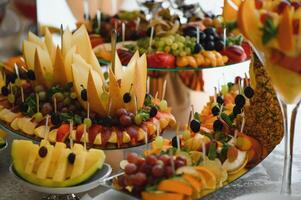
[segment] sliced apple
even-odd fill
[[[43,40],[39,37],[33,33],[31,32],[29,32],[28,35],[28,40],[33,43],[40,47],[41,48],[45,50],[47,50],[47,48]]]
[[[125,107],[122,96],[120,85],[116,77],[111,68],[109,68],[109,89],[110,93],[109,94],[110,98],[109,107],[110,107],[109,114],[114,115],[119,108],[123,108]]]
[[[279,48],[284,52],[289,52],[294,50],[295,45],[293,33],[293,16],[294,8],[292,7],[287,6],[284,10],[282,16],[282,18],[279,24],[278,32],[277,37],[279,44]]]
[[[146,56],[144,53],[138,60],[137,58],[136,69],[135,67],[134,89],[136,96],[137,100],[137,104],[138,108],[141,108],[144,104],[144,100],[146,92],[146,88],[147,72],[147,63]]]
[[[102,100],[101,97],[102,92],[103,94],[103,83],[101,77],[92,69],[90,69],[88,77],[87,89],[88,93],[88,100],[90,104],[90,109],[95,112],[101,116],[106,116],[107,112],[106,110],[107,106]]]
[[[58,48],[57,46],[55,59],[53,73],[54,79],[54,83],[62,85],[66,84],[68,81],[68,79],[66,69],[64,62],[64,59],[61,51],[59,47]]]
[[[49,28],[46,28],[45,37],[45,43],[49,54],[51,58],[53,64],[55,62],[56,52],[56,48],[53,41],[52,35],[48,29]]]
[[[34,69],[36,76],[37,81],[45,86],[49,88],[52,86],[53,78],[53,68],[51,60],[49,56],[48,52],[40,48],[38,48],[36,49],[35,58],[35,62]]]
[[[23,42],[23,52],[26,64],[27,65],[29,69],[34,69],[34,63],[35,53],[37,48],[41,48],[39,46],[32,42],[25,40]]]

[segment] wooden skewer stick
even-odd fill
[[[175,173],[175,165],[173,157],[173,154],[171,150],[169,154],[170,157],[172,170],[173,172],[174,175]]]
[[[71,149],[73,146],[73,140],[72,136],[73,126],[73,120],[70,120],[69,127],[69,133],[70,147]]]
[[[197,38],[197,42],[199,45],[200,39],[200,32],[198,24],[196,27]]]
[[[125,40],[125,24],[123,21],[122,26],[122,41],[124,44]]]
[[[154,28],[152,25],[151,30],[151,32],[149,41],[149,45],[148,50],[151,50],[152,46],[152,42],[154,33]]]
[[[21,100],[23,104],[24,102],[24,91],[22,85],[20,85],[21,96]],[[20,80],[20,76],[18,67],[16,63],[14,65],[16,73],[18,79]]]
[[[98,29],[99,31],[101,28],[101,12],[98,8],[96,15],[97,19],[97,23]]]
[[[178,151],[182,150],[181,149],[180,143],[179,132],[179,125],[177,125],[176,131],[176,135],[177,143]]]
[[[188,127],[191,121],[192,117],[192,114],[193,116],[192,111],[190,111],[188,121]]]
[[[36,104],[37,112],[39,112],[39,102],[40,104],[39,100],[39,96],[37,92],[36,95]]]
[[[113,72],[114,74],[115,72],[115,64],[116,50],[116,46],[117,34],[116,29],[113,29],[111,35],[111,42],[112,58],[111,68]]]
[[[44,140],[45,138],[48,142],[48,138],[49,126],[49,116],[47,113],[46,118],[45,125],[44,136]]]
[[[109,98],[108,109],[108,115],[111,116],[111,112],[112,102],[111,97]]]
[[[150,77],[148,77],[147,80],[147,91],[146,89],[148,95],[150,92]]]
[[[245,124],[245,116],[243,112],[242,116],[243,120],[242,118],[242,123],[241,127],[240,132],[243,132]]]
[[[227,30],[226,26],[223,30],[223,36],[224,46],[224,50],[226,48],[227,36]]]
[[[205,144],[206,143],[202,142],[202,146],[203,160],[204,165],[205,164],[206,156],[206,149]]]
[[[165,78],[163,85],[162,99],[160,100],[164,100],[166,92],[167,82],[167,81]]]
[[[56,98],[57,97],[53,96],[54,110],[55,113],[57,113],[57,103]]]
[[[88,21],[89,19],[89,4],[88,0],[84,0],[83,3],[84,18],[85,21]]]
[[[216,104],[217,100],[217,89],[218,88],[214,87],[214,101]]]
[[[64,47],[63,46],[63,39],[64,31],[63,26],[61,23],[60,30],[61,44],[61,45],[62,52]]]
[[[158,90],[155,95],[155,99],[159,98],[158,97]]]

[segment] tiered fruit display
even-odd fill
[[[122,66],[118,56],[116,56],[114,71],[110,68],[107,79],[105,79],[96,57],[92,50],[88,34],[84,25],[73,34],[66,29],[63,34],[61,48],[54,46],[51,35],[47,30],[44,41],[30,32],[28,39],[24,41],[23,46],[24,59],[20,58],[19,63],[12,68],[7,64],[1,77],[1,103],[0,116],[1,121],[6,123],[12,129],[36,139],[43,139],[49,131],[49,141],[68,142],[71,138],[76,142],[84,142],[102,148],[114,148],[134,146],[143,143],[146,137],[152,139],[157,133],[161,133],[169,126],[174,124],[175,120],[171,113],[166,101],[162,99],[156,99],[146,93],[147,68],[145,55],[139,56],[138,52],[133,55],[127,67]],[[84,137],[84,131],[88,131],[88,138]],[[45,130],[45,126],[49,126],[49,130]]]
[[[13,166],[18,175],[25,179],[27,181],[34,184],[47,187],[66,187],[79,184],[93,176],[97,170],[101,169],[104,163],[105,155],[102,150],[94,149],[87,150],[80,144],[76,144],[71,148],[67,148],[66,144],[58,142],[53,145],[46,140],[42,140],[40,144],[34,144],[30,141],[26,140],[14,140],[12,144],[12,153]]]

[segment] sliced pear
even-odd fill
[[[46,51],[42,49],[38,48],[36,49],[35,58],[35,64],[34,69],[36,76],[37,81],[45,86],[49,88],[52,86],[53,78],[53,68],[51,60],[47,51]]]
[[[144,100],[146,92],[146,88],[147,72],[147,63],[146,56],[144,53],[137,61],[136,65],[134,82],[134,89],[136,96],[137,100],[137,104],[138,108],[141,108],[144,104]]]
[[[101,97],[102,92],[103,94],[103,83],[101,77],[92,69],[90,69],[88,77],[87,89],[88,93],[88,102],[89,100],[91,110],[95,112],[101,116],[106,116],[107,112],[106,110],[107,106],[102,100]]]
[[[110,94],[109,92],[110,100],[110,104],[112,105],[109,105],[110,109],[109,111],[110,113],[108,114],[114,115],[119,108],[125,108],[125,107],[122,96],[120,85],[113,72],[111,68],[109,68],[109,88]]]

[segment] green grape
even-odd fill
[[[60,102],[64,100],[64,95],[60,92],[58,92],[54,94],[54,98],[55,97],[57,102]]]
[[[13,104],[14,102],[15,104],[15,95],[11,93],[8,95],[8,99],[9,103]]]
[[[185,37],[184,36],[180,36],[179,41],[183,43],[185,42]]]
[[[34,114],[33,118],[34,118],[36,122],[41,122],[43,120],[43,116],[41,112],[38,112]]]
[[[173,44],[173,41],[170,39],[166,39],[166,44],[170,46],[171,45]]]
[[[44,91],[44,87],[41,85],[37,85],[36,87],[35,85],[34,91],[37,93],[43,91]]]
[[[185,46],[184,43],[180,42],[181,43],[178,43],[179,48],[183,48]]]
[[[187,47],[185,49],[186,54],[189,55],[191,54],[191,49]]]
[[[41,91],[38,93],[40,101],[45,101],[47,99],[47,95],[45,91]]]
[[[136,114],[138,115],[135,115],[134,121],[136,125],[140,125],[142,122],[142,118],[140,114]]]
[[[229,89],[227,84],[223,85],[221,87],[221,92],[224,96],[228,91],[228,89]]]
[[[90,128],[92,125],[92,120],[89,118],[85,118],[84,121],[85,126],[86,124],[86,128]]]
[[[154,143],[156,147],[156,148],[161,149],[162,149],[164,144],[164,140],[162,136],[157,136],[155,139]]]
[[[174,51],[175,50],[178,48],[178,44],[177,43],[173,43],[171,47]]]
[[[159,104],[159,107],[161,111],[166,111],[168,109],[168,105],[166,100],[161,100]]]
[[[167,45],[164,49],[165,52],[168,53],[171,51],[171,48],[168,46]]]
[[[174,50],[176,51],[173,51],[175,56],[179,56],[180,55],[180,51],[178,50]]]
[[[77,98],[77,94],[75,92],[71,92],[70,95],[71,99],[76,99]]]
[[[169,35],[171,36],[167,36],[172,40],[173,43],[175,41],[175,37],[173,35]]]
[[[183,131],[182,134],[184,140],[186,140],[190,138],[190,133],[187,129],[186,131]]]
[[[180,54],[181,58],[182,57],[186,56],[186,52],[185,51],[181,51]]]
[[[159,47],[164,47],[165,46],[165,42],[162,40],[160,40],[158,44]]]

